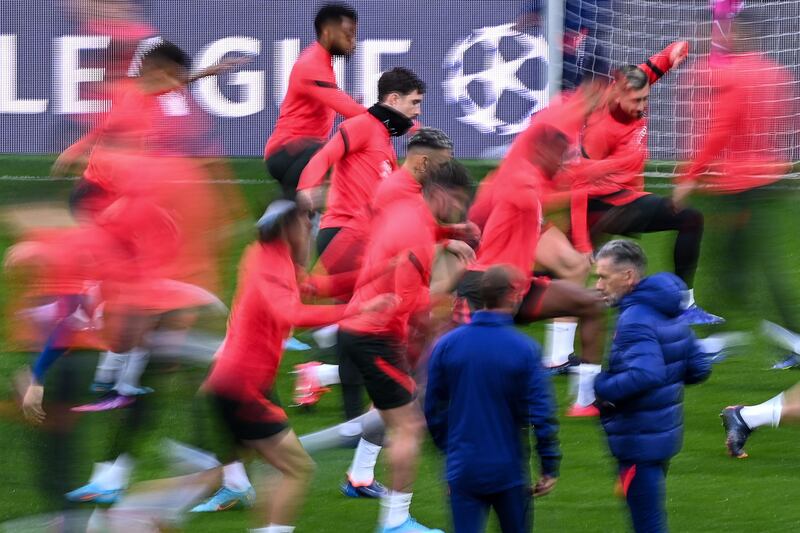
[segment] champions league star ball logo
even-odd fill
[[[494,134],[503,136],[516,134],[525,129],[531,115],[545,107],[548,100],[547,73],[547,43],[543,37],[531,35],[517,31],[512,23],[497,26],[485,27],[473,31],[469,37],[457,43],[449,50],[443,65],[446,75],[443,85],[445,101],[459,105],[464,113],[458,120],[473,127],[482,133]]]

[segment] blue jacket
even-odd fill
[[[700,353],[693,333],[690,328],[679,316],[683,310],[681,305],[682,293],[686,288],[682,281],[672,274],[660,273],[644,279],[619,302],[620,313],[608,361],[608,369],[600,374],[595,381],[595,391],[601,408],[602,420],[612,454],[620,461],[638,463],[667,461],[679,452],[683,437],[683,385],[703,382],[711,373],[710,361]]]
[[[529,483],[528,438],[521,430],[525,429],[528,436],[533,425],[542,474],[557,476],[561,456],[557,436],[556,406],[549,377],[542,366],[540,349],[533,340],[515,329],[511,315],[480,310],[473,317],[472,322],[447,333],[436,344],[430,357],[425,409],[429,430],[437,446],[446,452],[446,477],[449,485],[464,487],[479,493],[493,493]]]

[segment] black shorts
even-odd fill
[[[103,210],[112,203],[115,197],[111,192],[99,185],[91,181],[81,178],[70,192],[68,203],[70,211],[73,216],[77,216],[85,214],[89,216],[95,215]]]
[[[271,155],[265,161],[267,170],[272,177],[280,183],[284,199],[294,200],[300,177],[304,169],[310,160],[324,144],[309,139],[305,141],[296,142],[289,146],[281,148]]]
[[[483,272],[479,271],[467,271],[463,276],[457,287],[457,296],[454,313],[454,320],[458,323],[468,323],[471,316],[474,312],[483,309],[484,303],[480,295],[480,288]],[[545,276],[534,276],[520,306],[520,310],[525,317],[524,323],[539,314],[543,296],[550,282],[549,278]],[[519,317],[515,317],[516,322],[520,322]]]
[[[211,392],[210,397],[212,403],[224,424],[228,429],[236,441],[257,440],[265,439],[278,434],[289,428],[288,421],[276,397],[273,395],[250,399],[236,399],[217,394]]]
[[[341,366],[359,372],[370,398],[377,409],[386,410],[403,406],[412,402],[416,394],[416,385],[411,373],[402,348],[398,342],[390,338],[373,335],[352,333],[339,329],[337,347]],[[345,385],[345,375],[339,369]]]

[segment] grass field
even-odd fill
[[[747,460],[733,460],[726,456],[718,413],[727,404],[760,402],[795,383],[800,376],[796,371],[775,372],[767,370],[779,353],[757,335],[752,346],[716,367],[709,382],[686,390],[686,433],[684,449],[671,464],[668,482],[668,507],[672,532],[787,532],[800,530],[800,461],[796,458],[800,429],[761,430],[752,437]],[[44,495],[42,485],[77,487],[88,479],[93,461],[109,460],[115,445],[129,447],[139,459],[135,479],[162,477],[165,465],[160,453],[162,436],[195,442],[213,438],[193,406],[194,392],[205,374],[205,368],[156,366],[144,382],[157,390],[143,401],[150,414],[144,427],[132,439],[119,431],[121,412],[99,413],[60,423],[74,423],[78,458],[70,466],[48,466],[46,458],[55,459],[70,446],[68,440],[47,438],[46,432],[27,426],[16,413],[11,394],[13,374],[29,362],[29,355],[11,352],[3,334],[0,371],[0,522],[57,509],[64,503]],[[614,464],[607,451],[601,429],[596,421],[561,419],[561,439],[564,456],[560,480],[554,494],[535,502],[535,529],[540,532],[615,532],[628,530],[623,502],[614,496]],[[352,455],[348,449],[319,454],[313,486],[297,528],[298,532],[372,532],[378,511],[377,502],[344,499],[337,488]],[[709,229],[696,284],[697,300],[711,311],[729,317],[736,326],[754,329],[762,318],[771,316],[769,300],[760,288],[752,292],[754,304],[745,310],[729,308],[714,269],[738,265],[720,265],[720,254],[713,244],[714,231]],[[449,530],[448,507],[441,478],[442,460],[430,443],[426,443],[411,511],[420,522]],[[0,179],[0,212],[15,204],[46,201],[65,202],[71,182]],[[779,231],[785,246],[775,252],[783,257],[790,286],[800,293],[796,193],[786,190]],[[254,218],[278,189],[263,180],[261,160],[234,160],[235,175],[248,183],[231,183],[224,186],[240,188]],[[340,422],[339,391],[332,392],[311,412],[288,410],[293,428],[300,434]],[[187,531],[208,532],[242,531],[255,525],[252,514],[242,510],[192,517],[185,525]],[[46,176],[52,159],[44,157],[0,157],[0,176]],[[646,235],[641,241],[650,256],[650,272],[670,269],[672,235]],[[84,353],[58,363],[76,374],[71,383],[81,392],[90,381],[97,354]],[[291,365],[331,354],[312,352],[287,352],[278,385],[285,404],[291,396]],[[221,259],[227,277],[223,298],[229,303],[234,286],[234,268],[247,237],[241,235],[232,254]],[[717,222],[713,200],[699,199],[694,203],[705,213],[709,228]],[[560,410],[568,406],[565,378],[556,379]],[[5,249],[14,239],[7,227],[0,227],[0,248]],[[490,166],[471,162],[475,178],[482,177]],[[4,309],[11,288],[4,278],[0,292]],[[541,341],[541,325],[528,330]],[[262,470],[256,465],[249,470],[255,481]]]

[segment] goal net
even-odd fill
[[[783,146],[793,161],[800,161],[798,145],[798,96],[800,92],[800,32],[797,27],[800,16],[800,0],[565,0],[564,60],[562,82],[565,87],[572,87],[587,75],[608,75],[614,68],[626,64],[639,64],[675,40],[688,40],[691,48],[689,59],[675,71],[669,73],[651,88],[648,132],[650,160],[677,161],[686,160],[700,132],[691,112],[690,102],[707,102],[710,96],[709,75],[709,57],[727,53],[726,34],[731,17],[744,8],[758,23],[756,48],[787,68],[792,77],[791,86],[784,92],[786,113],[792,125]]]

